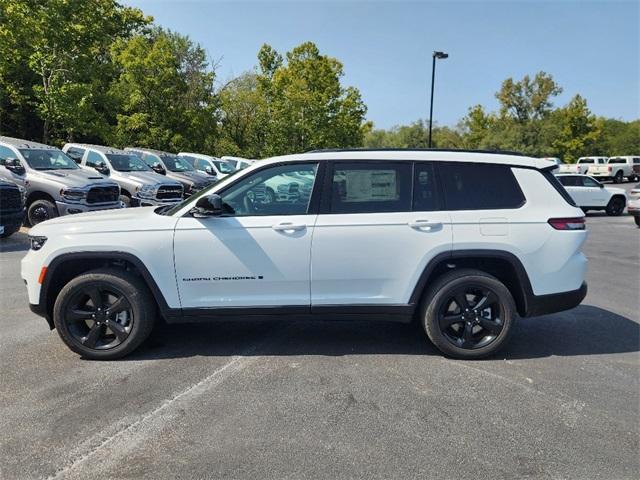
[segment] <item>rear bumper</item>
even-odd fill
[[[579,305],[587,294],[587,283],[583,282],[580,288],[576,290],[566,292],[543,295],[532,295],[527,298],[527,306],[526,317],[537,316],[554,313],[571,309]]]

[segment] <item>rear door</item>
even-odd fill
[[[559,181],[563,186],[578,206],[583,207],[591,206],[590,203],[591,199],[589,193],[585,187],[584,188],[582,178],[589,178],[576,175],[565,175],[557,177]]]
[[[434,163],[417,163],[414,173],[414,163],[401,161],[335,161],[328,165],[324,183],[321,209],[315,226],[311,255],[311,307],[335,306],[408,305],[414,287],[427,262],[437,254],[450,251],[452,234],[449,213],[442,211]]]

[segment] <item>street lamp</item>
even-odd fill
[[[444,59],[448,58],[448,54],[444,52],[438,51],[434,51],[432,55],[432,68],[431,91],[430,111],[429,122],[429,134],[428,145],[430,149],[432,145],[432,129],[433,107],[434,85],[435,73],[436,59]]]

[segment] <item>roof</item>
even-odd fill
[[[106,154],[128,154],[131,153],[124,150],[113,147],[100,145],[91,144],[75,143],[68,143],[64,146],[75,147],[97,150]]]
[[[500,164],[540,169],[557,166],[554,162],[547,160],[525,156],[521,154],[506,152],[494,152],[467,150],[409,149],[351,149],[347,150],[325,150],[306,153],[275,157],[260,162],[274,162],[304,160],[359,160],[412,161],[416,160],[429,161],[449,161]]]
[[[175,156],[176,154],[169,152],[154,149],[141,147],[127,147],[126,146],[125,151],[137,151],[146,152],[158,155],[173,155]]]
[[[190,156],[201,159],[203,159],[220,160],[216,157],[211,155],[199,153],[191,152],[180,152],[179,151],[178,156]]]
[[[10,145],[17,148],[24,149],[38,149],[55,150],[59,148],[48,145],[28,140],[15,138],[12,137],[0,136],[0,142]]]

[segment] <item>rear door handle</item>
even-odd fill
[[[307,226],[303,224],[294,224],[290,222],[284,222],[272,226],[272,229],[276,231],[281,231],[285,232],[290,231],[297,231],[304,230]]]
[[[431,222],[428,220],[424,220],[421,219],[408,222],[408,226],[412,228],[427,231],[433,231],[442,228],[442,223],[438,222]]]

